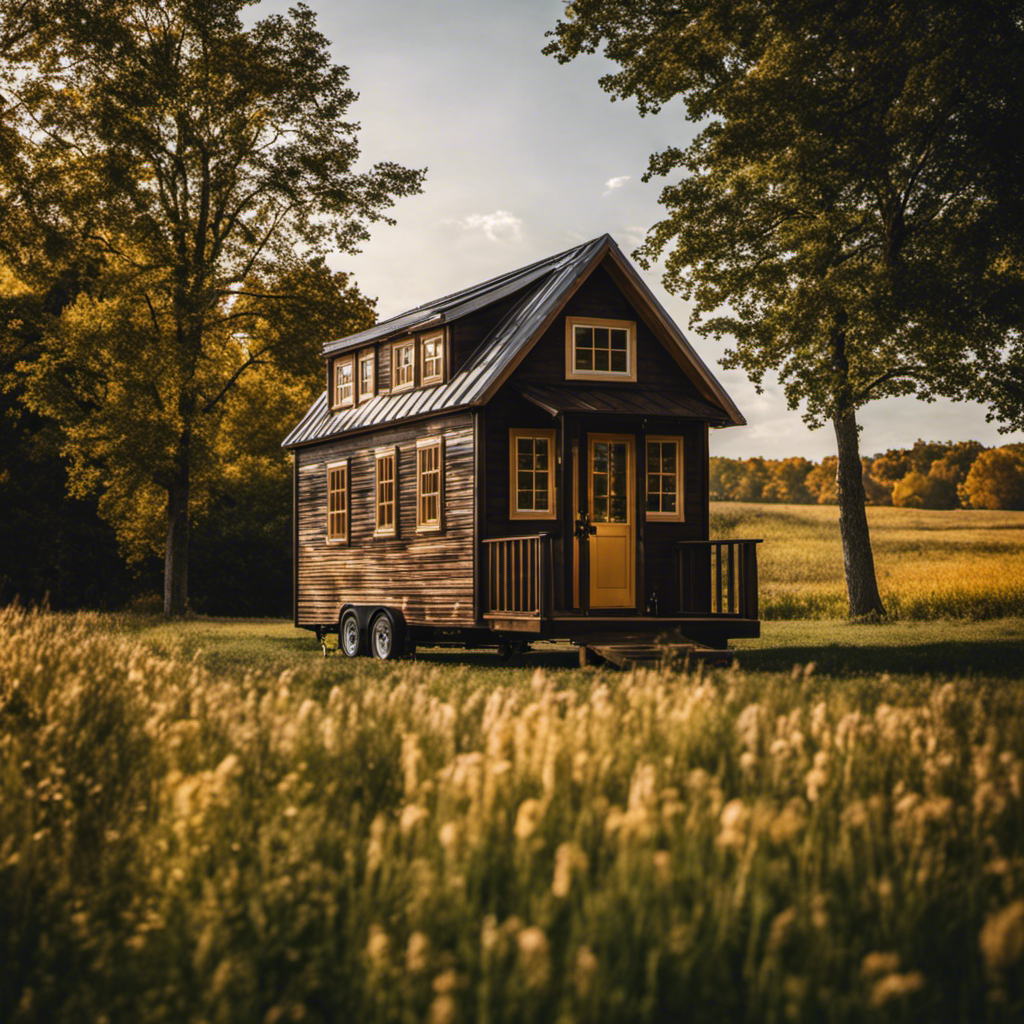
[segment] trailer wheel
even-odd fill
[[[397,656],[395,630],[390,617],[387,612],[382,610],[375,615],[369,628],[370,648],[374,657],[383,660],[391,660]]]
[[[343,613],[339,629],[339,645],[346,656],[352,658],[359,656],[362,652],[362,640],[357,616],[354,610],[350,609]]]

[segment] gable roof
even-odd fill
[[[521,292],[518,300],[447,383],[390,394],[382,394],[352,407],[331,411],[325,390],[283,442],[283,447],[295,447],[342,434],[370,429],[400,421],[485,405],[541,337],[580,284],[608,256],[614,278],[682,367],[696,372],[698,386],[719,416],[720,425],[743,425],[741,413],[608,234],[519,269],[424,304],[356,334],[325,344],[324,355],[332,355],[427,327],[444,325]]]

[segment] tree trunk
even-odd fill
[[[189,480],[187,456],[179,456],[179,463],[175,481],[168,490],[167,521],[164,586],[164,617],[176,617],[184,614],[187,606],[188,586],[188,560]]]
[[[877,586],[865,506],[866,500],[859,450],[858,428],[854,409],[850,408],[836,414],[833,421],[837,442],[838,465],[837,482],[840,530],[849,603],[850,618],[885,614]]]

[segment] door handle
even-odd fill
[[[575,522],[575,534],[578,539],[583,540],[588,540],[590,535],[596,534],[596,526],[592,525],[590,519],[588,511],[580,514]]]

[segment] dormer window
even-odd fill
[[[415,386],[415,343],[413,339],[393,343],[392,352],[392,374],[391,391],[409,390]]]
[[[636,381],[636,324],[631,321],[566,317],[566,379]]]
[[[444,378],[444,340],[443,333],[438,333],[426,335],[421,338],[421,356],[422,378],[421,383],[424,385],[432,383],[442,382]]]
[[[375,350],[371,349],[360,354],[358,364],[358,401],[361,402],[373,397],[375,393]]]
[[[332,398],[332,408],[338,409],[353,405],[354,396],[354,360],[352,356],[342,356],[334,361],[334,368]]]

